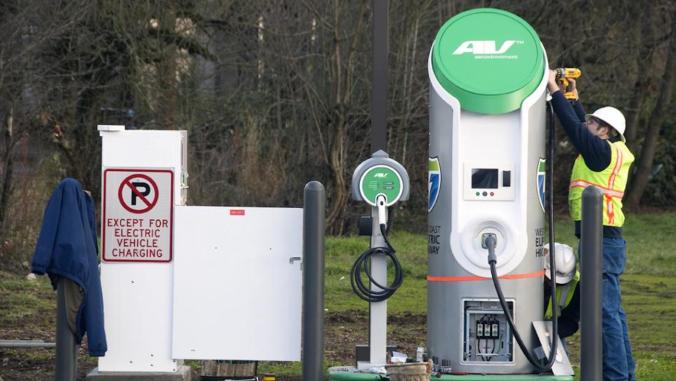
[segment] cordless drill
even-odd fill
[[[556,74],[557,80],[563,85],[565,98],[571,100],[575,100],[578,98],[573,91],[569,87],[569,79],[575,79],[580,78],[582,74],[580,69],[576,68],[556,68]]]

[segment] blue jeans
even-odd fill
[[[627,329],[626,316],[621,302],[620,276],[624,271],[626,256],[626,241],[622,238],[603,238],[603,268],[602,289],[603,363],[603,381],[635,381],[635,365],[632,355],[632,351]]]
[[[626,241],[621,238],[603,238],[602,315],[603,373],[603,381],[635,381],[635,364],[633,359],[626,321],[626,316],[621,304],[621,293],[619,277],[623,273],[626,259]],[[568,306],[562,310],[559,320],[562,336],[571,335],[577,331],[580,317],[580,309],[579,288],[584,279],[576,287],[576,293]]]

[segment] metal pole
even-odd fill
[[[42,341],[44,340],[0,340],[0,348],[53,348],[57,345],[55,343],[47,342]]]
[[[581,243],[581,273],[580,292],[581,298],[580,302],[581,308],[581,346],[580,350],[582,354],[580,367],[581,381],[596,381],[602,379],[602,331],[601,312],[602,278],[602,191],[590,185],[583,191],[582,198]]]
[[[372,116],[371,147],[372,153],[381,150],[387,151],[387,105],[388,83],[388,54],[389,50],[388,43],[388,0],[372,0],[373,20],[373,40],[372,93],[371,118]]]
[[[303,226],[303,313],[302,327],[303,381],[316,381],[324,379],[323,370],[323,358],[324,340],[323,336],[324,324],[324,273],[325,203],[325,190],[323,185],[316,181],[311,181],[305,186],[304,195]]]
[[[66,297],[65,282],[70,281],[62,278],[57,282],[57,316],[56,339],[56,360],[55,381],[72,381],[76,380],[76,373],[77,348],[75,342],[75,338],[68,325],[65,301]]]
[[[379,302],[369,302],[369,363],[373,366],[381,366],[386,364],[387,350],[387,300]],[[387,272],[388,268],[387,257],[383,254],[379,254],[371,257],[370,273],[374,280],[381,285],[387,285]],[[386,247],[386,242],[381,232],[378,220],[378,208],[372,207],[372,233],[370,245],[371,248],[380,247]],[[372,283],[370,283],[370,290],[380,292],[384,290]]]

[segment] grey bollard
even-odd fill
[[[602,379],[602,366],[603,360],[602,349],[602,324],[601,315],[602,279],[603,234],[602,229],[602,191],[590,185],[584,191],[582,195],[581,246],[580,264],[581,274],[580,290],[581,320],[581,362],[580,367],[581,381],[596,381]]]
[[[76,380],[77,374],[77,347],[75,343],[75,338],[68,325],[65,301],[66,300],[64,283],[70,280],[60,279],[57,284],[57,315],[56,338],[56,358],[55,381],[72,381]]]
[[[303,289],[302,346],[302,357],[303,381],[316,381],[324,379],[323,362],[324,339],[323,335],[324,325],[324,295],[325,209],[325,190],[323,185],[316,181],[312,181],[305,185],[304,194],[303,226]]]

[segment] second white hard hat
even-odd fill
[[[571,281],[575,274],[576,268],[576,258],[573,249],[568,245],[556,242],[555,245],[555,256],[556,272],[555,279],[557,284],[565,284]],[[549,243],[544,245],[545,251],[545,274],[548,279],[550,275],[549,266],[550,261],[549,258]]]
[[[613,128],[620,134],[622,141],[626,141],[624,135],[626,127],[626,123],[625,118],[621,111],[615,108],[610,106],[606,106],[596,110],[591,116],[601,120],[609,125]]]

